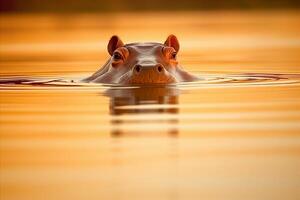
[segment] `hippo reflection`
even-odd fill
[[[178,122],[177,118],[178,110],[177,103],[178,105],[178,100],[179,90],[175,88],[157,87],[150,87],[144,88],[117,89],[109,89],[105,94],[110,97],[110,114],[112,118],[111,122],[113,127],[112,134],[114,136],[128,135],[149,133],[152,135],[157,133],[170,135],[172,136],[177,135],[177,128],[176,126]],[[162,130],[152,129],[158,127],[153,127],[148,130],[136,128],[137,127],[143,127],[150,124],[166,125],[166,132]],[[171,115],[164,115],[162,114],[173,114]],[[140,124],[142,126],[135,126]],[[129,126],[133,124],[134,126]]]
[[[161,43],[136,43],[124,44],[118,36],[112,36],[107,47],[108,51],[111,56],[101,69],[100,69],[91,76],[83,80],[86,82],[105,83],[126,84],[165,84],[188,81],[194,81],[199,79],[197,77],[187,72],[179,65],[176,57],[180,46],[176,36],[170,35],[163,44]]]

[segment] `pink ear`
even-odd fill
[[[171,34],[172,35],[169,35],[164,44],[165,45],[171,47],[173,47],[176,51],[177,52],[178,52],[180,47],[177,37],[175,35]]]
[[[113,52],[118,48],[124,46],[123,42],[121,40],[118,36],[114,35],[114,37],[113,35],[109,41],[107,48],[110,55],[113,55]]]

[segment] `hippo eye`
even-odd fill
[[[122,59],[122,55],[120,53],[116,52],[113,54],[113,58],[114,60],[118,60]]]
[[[176,59],[177,53],[178,52],[173,52],[171,55],[171,59]]]

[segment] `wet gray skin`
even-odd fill
[[[117,84],[167,84],[181,82],[189,82],[197,80],[199,79],[195,76],[185,71],[178,63],[177,58],[177,54],[179,50],[179,43],[175,35],[170,35],[167,39],[164,44],[160,43],[136,43],[124,44],[118,36],[112,36],[107,47],[108,51],[111,56],[101,69],[82,81],[87,82]]]

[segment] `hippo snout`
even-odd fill
[[[150,73],[156,74],[158,75],[165,72],[165,69],[163,65],[162,64],[150,65],[143,65],[137,64],[133,69],[135,74],[140,75],[142,75],[142,77],[145,73],[146,75]]]
[[[176,81],[175,77],[168,72],[162,64],[136,64],[132,69],[130,73],[128,73],[119,80],[119,83],[140,84],[144,84],[163,83],[172,83],[176,82]]]

